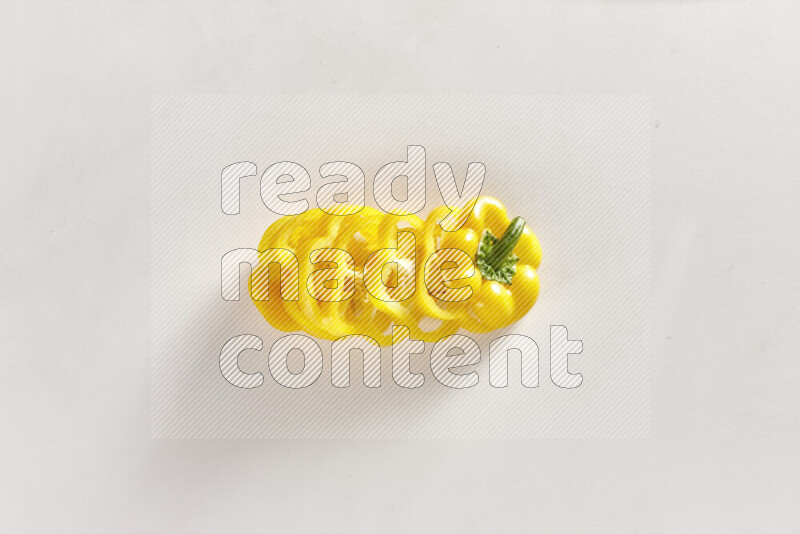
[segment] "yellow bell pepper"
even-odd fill
[[[444,217],[449,209],[445,206],[435,209],[428,217],[426,224],[431,231],[430,239],[439,240],[441,249],[459,249],[468,252],[476,261],[479,273],[468,281],[474,294],[462,308],[460,316],[465,322],[464,327],[472,332],[481,333],[505,327],[523,317],[536,302],[540,291],[539,279],[536,270],[541,263],[542,255],[541,247],[535,235],[520,217],[510,221],[503,205],[496,199],[484,196],[477,199],[471,214],[463,226],[454,232],[445,232],[435,223]]]
[[[462,227],[453,232],[444,232],[439,223],[450,211],[446,206],[435,209],[424,221],[414,215],[398,217],[367,207],[352,215],[334,216],[317,209],[279,219],[266,230],[260,242],[260,263],[250,276],[251,296],[259,293],[276,295],[277,291],[263,292],[270,279],[269,249],[287,249],[297,258],[298,262],[280,266],[281,286],[294,280],[301,285],[297,301],[274,298],[254,301],[260,312],[273,327],[283,331],[303,330],[319,338],[333,339],[352,334],[368,335],[383,345],[392,344],[392,324],[407,326],[414,339],[434,342],[463,328],[476,333],[487,332],[507,326],[524,316],[537,300],[540,288],[536,271],[541,261],[541,248],[536,237],[520,217],[510,221],[502,204],[492,197],[479,197]],[[398,247],[398,231],[412,232],[415,237],[416,266],[397,266],[400,270],[415,267],[415,290],[409,298],[398,302],[377,298],[364,286],[364,267],[371,254],[379,249]],[[390,285],[402,274],[394,269],[384,281]],[[345,250],[354,261],[341,261],[346,255],[325,249]],[[440,321],[433,329],[423,329],[423,322]]]

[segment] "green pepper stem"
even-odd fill
[[[516,216],[510,223],[504,234],[495,244],[492,248],[491,253],[487,256],[486,261],[492,268],[499,269],[508,256],[512,253],[523,233],[525,228],[525,221],[522,217]]]

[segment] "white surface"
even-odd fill
[[[341,2],[314,6],[291,2],[266,5],[198,2],[170,4],[122,2],[5,2],[0,19],[1,210],[3,251],[0,276],[4,369],[0,377],[0,530],[14,532],[372,532],[376,531],[497,532],[798,532],[800,405],[794,329],[798,321],[797,247],[800,90],[798,66],[800,3],[742,2],[467,3],[438,6]],[[651,439],[631,441],[390,442],[370,441],[154,441],[149,438],[148,250],[149,104],[151,93],[649,93],[653,110],[652,182],[654,319]]]

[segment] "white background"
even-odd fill
[[[0,375],[0,530],[11,532],[599,532],[798,532],[800,404],[795,334],[798,318],[797,250],[800,89],[799,2],[660,1],[526,3],[254,3],[200,2],[3,2],[0,20],[0,208],[3,371]],[[652,95],[653,319],[650,440],[503,441],[156,441],[149,438],[149,102],[154,93],[632,93]]]

